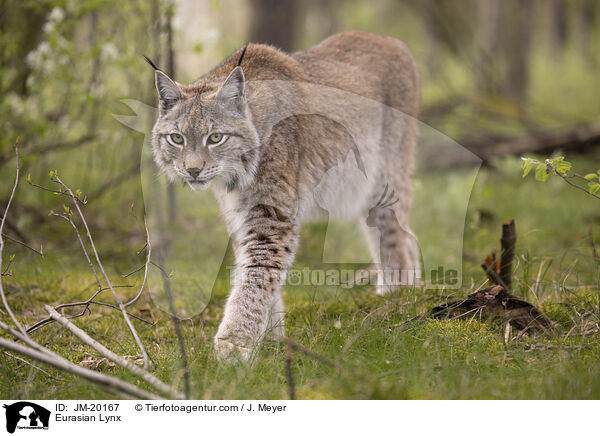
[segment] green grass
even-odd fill
[[[337,363],[336,368],[297,351],[292,362],[297,399],[442,399],[517,399],[600,398],[600,337],[596,332],[598,324],[598,269],[591,258],[588,225],[592,225],[596,244],[600,247],[600,217],[597,201],[555,179],[545,184],[521,178],[518,159],[508,159],[481,171],[472,190],[465,226],[462,289],[419,289],[385,297],[375,296],[372,287],[348,289],[333,287],[285,287],[286,334],[304,347]],[[221,317],[228,288],[227,272],[222,270],[217,279],[200,267],[200,258],[226,252],[217,235],[194,227],[192,209],[181,208],[181,232],[189,232],[189,239],[176,239],[170,265],[188,355],[194,399],[288,398],[284,345],[266,339],[252,365],[219,365],[212,352],[212,339]],[[489,252],[499,249],[500,223],[515,217],[518,235],[515,293],[541,307],[557,324],[556,335],[533,335],[505,341],[504,326],[476,319],[436,320],[427,318],[427,311],[450,295],[465,295],[484,282],[478,265]],[[65,239],[46,248],[46,260],[7,244],[7,254],[17,253],[11,276],[3,277],[9,302],[26,326],[44,317],[43,305],[83,300],[94,291],[94,278],[83,263],[75,238],[69,246]],[[154,270],[147,292],[131,312],[153,323],[134,322],[155,366],[154,372],[160,379],[183,386],[176,336]],[[1,354],[0,396],[30,398],[114,398],[89,383],[47,367],[27,383],[31,367],[5,354]],[[89,313],[74,322],[122,356],[139,354],[118,312],[94,305]],[[100,236],[100,252],[119,253],[128,245],[130,256],[103,255],[115,283],[139,285],[142,276],[120,277],[143,263],[143,255],[134,255],[144,242],[139,232],[127,243]],[[464,181],[459,170],[452,174],[428,174],[420,177],[413,222],[430,222],[417,205],[427,199],[445,198],[448,202]],[[96,354],[58,326],[50,325],[32,334],[35,339],[77,363]],[[295,268],[319,266],[314,254],[324,239],[324,225],[306,225]],[[443,237],[433,227],[418,230],[421,245],[444,247]],[[335,247],[346,257],[366,249],[361,240],[348,238]],[[144,386],[121,368],[101,366],[97,369]],[[591,159],[568,158],[583,173]],[[120,288],[124,297],[135,295],[137,288]],[[213,211],[205,211],[205,222],[219,216]],[[178,262],[193,253],[200,253],[196,259]],[[112,301],[108,292],[99,301]],[[202,294],[194,302],[194,293]]]

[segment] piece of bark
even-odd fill
[[[552,331],[552,323],[539,309],[528,302],[514,296],[507,290],[501,286],[492,286],[481,290],[469,295],[466,299],[458,300],[453,300],[433,308],[429,314],[436,319],[448,318],[469,317],[480,317],[484,319],[499,319],[505,322],[509,322],[512,327],[520,331]]]

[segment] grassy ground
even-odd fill
[[[545,184],[521,179],[517,160],[511,159],[481,171],[474,186],[466,217],[463,262],[463,286],[459,289],[420,289],[386,297],[375,296],[371,287],[344,289],[329,286],[285,288],[287,335],[305,347],[337,363],[335,368],[302,353],[295,353],[292,364],[298,399],[421,398],[494,398],[501,399],[600,398],[600,337],[598,333],[598,268],[591,257],[588,227],[591,223],[596,243],[600,247],[600,217],[597,201],[555,179]],[[228,289],[226,270],[215,281],[192,261],[171,269],[190,363],[193,398],[288,398],[284,346],[267,339],[252,365],[227,366],[218,364],[212,353],[212,338],[217,328]],[[476,319],[432,320],[426,316],[427,311],[450,295],[462,296],[484,283],[478,264],[491,250],[499,248],[500,224],[510,218],[516,218],[518,237],[515,293],[537,305],[557,324],[556,334],[505,339],[504,326]],[[94,279],[81,261],[75,237],[71,246],[62,241],[60,251],[48,247],[45,261],[10,245],[6,254],[18,253],[11,270],[14,275],[3,278],[10,303],[26,326],[44,317],[43,304],[85,300],[94,290]],[[46,367],[39,373],[9,355],[1,354],[0,397],[55,398],[113,398],[109,394],[74,377]],[[149,291],[134,307],[131,312],[153,323],[135,322],[160,378],[181,385],[182,379],[176,336],[161,298],[162,287],[152,278]],[[74,322],[122,356],[139,354],[118,313],[107,308],[93,307],[91,312]],[[53,324],[34,333],[34,338],[75,362],[86,362],[109,374],[133,381],[126,372],[97,360],[95,353]],[[446,201],[463,181],[459,170],[453,174],[428,175],[419,179],[417,206],[422,199]],[[324,225],[306,226],[296,268],[315,267],[314,253],[323,238]],[[140,284],[139,274],[126,278],[119,276],[138,266],[143,258],[103,256],[116,284]],[[226,250],[197,228],[187,245],[197,250],[196,237],[202,241],[202,256]],[[428,228],[418,230],[421,245],[444,247],[443,236]],[[338,250],[351,253],[366,250],[362,240],[346,240]],[[585,174],[588,159],[569,159]],[[116,241],[102,241],[101,250],[112,254]],[[140,238],[132,238],[131,253],[144,244]],[[416,207],[413,221],[419,223],[425,220]],[[134,295],[135,288],[122,288],[122,295]],[[203,289],[197,303],[192,297],[199,287]],[[184,214],[179,219],[184,222],[191,218]],[[111,301],[107,294],[100,301]]]

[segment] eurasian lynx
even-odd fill
[[[158,69],[155,76],[159,99],[159,117],[153,129],[153,150],[156,162],[171,180],[182,180],[194,190],[211,188],[221,207],[232,242],[236,260],[236,276],[215,341],[217,356],[226,359],[237,355],[247,360],[266,331],[283,335],[283,305],[280,290],[297,249],[301,222],[322,217],[323,207],[334,215],[361,218],[374,263],[384,268],[408,271],[419,277],[419,250],[408,224],[411,186],[410,176],[417,133],[416,117],[419,99],[418,82],[415,64],[406,46],[397,39],[353,31],[335,35],[308,50],[287,54],[267,45],[251,44],[235,52],[211,72],[189,85],[178,84]],[[363,176],[359,177],[336,166],[349,159]],[[397,286],[378,277],[378,292],[385,293]],[[318,205],[315,197],[318,189],[320,200]]]

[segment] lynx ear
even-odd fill
[[[181,92],[178,85],[164,73],[159,70],[155,70],[155,84],[159,95],[161,110],[170,110],[181,98]]]
[[[229,105],[232,105],[242,113],[244,96],[244,89],[245,79],[241,67],[237,66],[232,71],[219,91],[218,90],[217,98]]]

